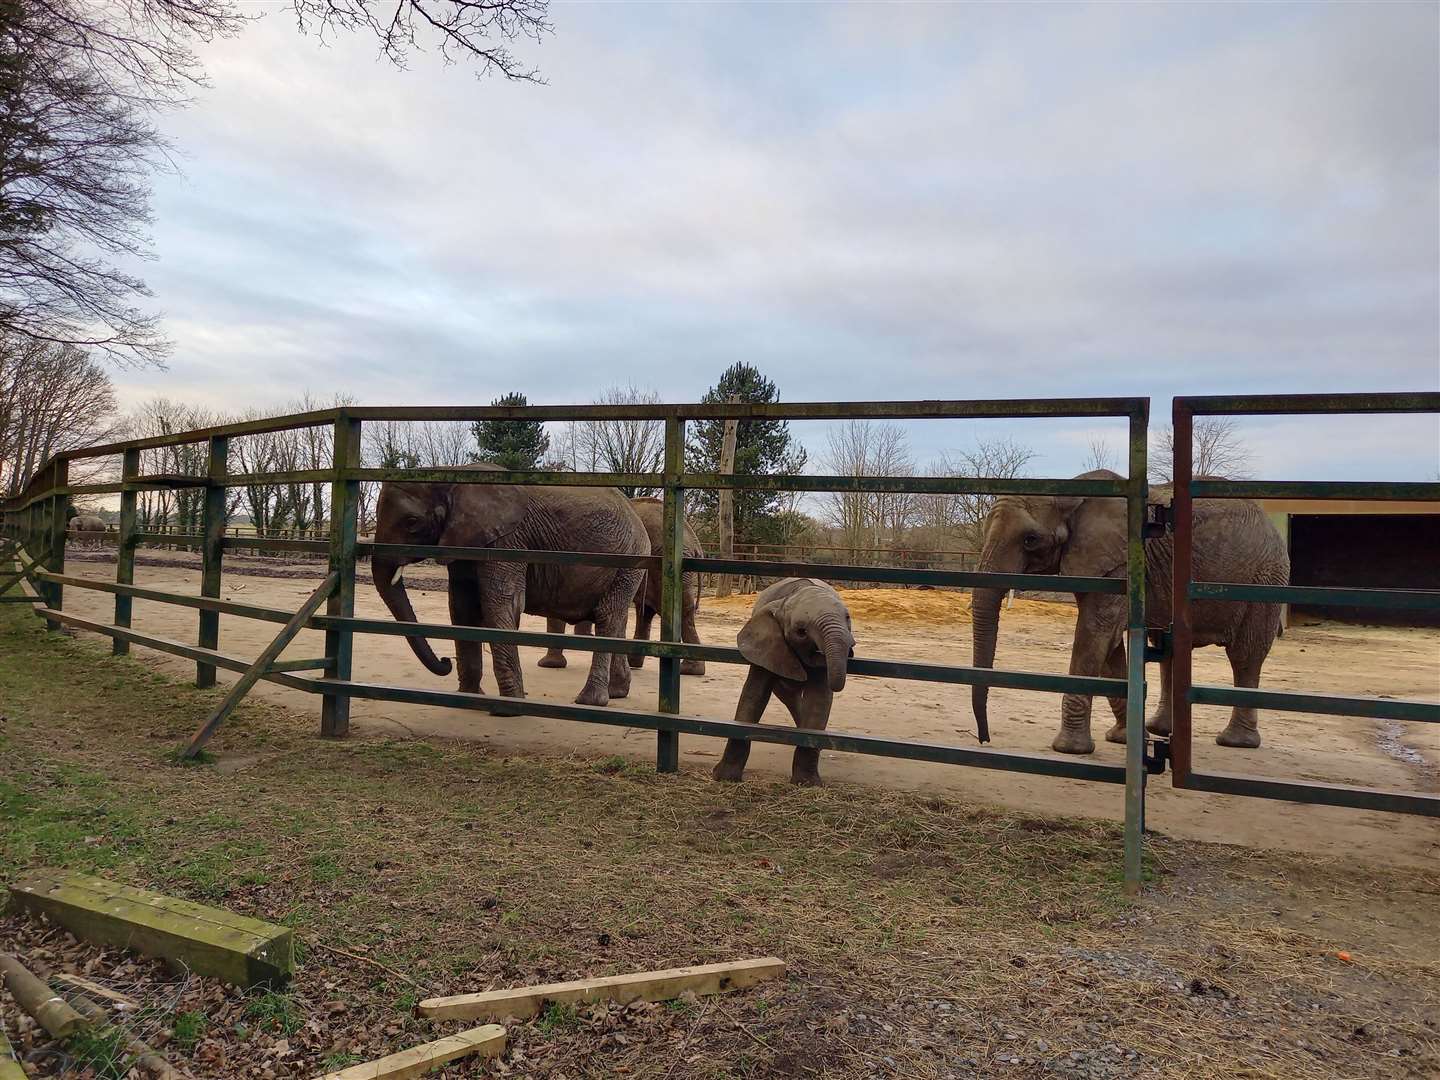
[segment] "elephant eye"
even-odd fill
[[[797,625],[796,630],[798,635],[804,637],[807,633],[807,629],[806,625],[802,623]]]
[[[1042,541],[1042,537],[1037,532],[1030,532],[1025,535],[1023,543],[1027,549],[1033,549],[1039,547]]]
[[[412,528],[419,524],[419,516],[410,513],[403,518],[403,525],[408,528]]]

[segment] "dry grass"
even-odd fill
[[[0,872],[58,862],[295,924],[308,948],[286,1005],[301,1021],[278,1055],[279,1034],[253,1022],[249,1000],[209,991],[207,1033],[187,1060],[197,1076],[312,1076],[325,1062],[377,1055],[451,1031],[410,1015],[415,996],[769,954],[788,960],[790,980],[731,997],[623,1010],[555,1011],[519,1027],[503,1062],[454,1068],[450,1075],[695,1077],[1048,1076],[1425,1077],[1440,1071],[1440,877],[1157,840],[1151,852],[1157,881],[1138,905],[1118,895],[1118,831],[1108,823],[1031,818],[919,796],[852,787],[800,790],[772,782],[719,787],[693,775],[658,777],[646,762],[494,758],[475,746],[434,741],[316,740],[314,718],[252,701],[217,738],[218,765],[175,769],[164,757],[216,699],[85,644],[43,633],[28,616],[0,610]],[[10,923],[0,937],[20,941],[28,931]]]

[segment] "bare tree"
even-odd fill
[[[1084,471],[1111,470],[1117,470],[1118,458],[1115,452],[1106,439],[1097,436],[1091,438],[1088,443],[1087,455],[1084,464]]]
[[[149,176],[170,164],[170,150],[152,119],[160,111],[181,106],[205,77],[194,46],[241,31],[250,17],[236,0],[6,0],[0,4],[0,236],[0,330],[37,340],[93,347],[115,361],[161,363],[168,350],[155,314],[138,307],[149,294],[143,280],[126,265],[149,255]],[[463,60],[507,78],[536,81],[539,75],[510,52],[507,44],[523,37],[538,40],[551,30],[545,0],[291,0],[298,29],[325,38],[345,31],[371,34],[387,62],[404,67],[413,49],[435,43],[446,62]]]
[[[1251,464],[1250,454],[1243,442],[1235,418],[1226,416],[1198,417],[1193,423],[1192,456],[1192,475],[1242,479],[1246,478]],[[1155,443],[1149,454],[1150,481],[1167,485],[1173,481],[1173,464],[1175,443],[1173,428],[1165,427],[1157,433]]]
[[[602,471],[620,473],[654,473],[662,470],[664,454],[664,422],[656,420],[586,420],[571,423],[562,428],[566,455],[575,471]],[[598,405],[658,404],[661,398],[657,392],[629,385],[609,387],[592,401]],[[621,489],[630,497],[654,494],[657,489],[627,485]]]
[[[180,487],[143,491],[137,496],[137,514],[142,530],[171,525],[180,533],[200,532],[205,490],[200,487]],[[222,419],[210,412],[162,397],[157,397],[145,402],[132,411],[127,425],[130,438],[144,438],[172,435],[218,424]],[[140,472],[145,475],[165,474],[203,476],[208,471],[209,449],[207,442],[198,441],[145,449],[140,452]]]
[[[13,496],[25,487],[33,473],[55,454],[115,440],[121,432],[114,391],[106,371],[81,349],[7,335],[0,337],[0,492]],[[71,482],[83,483],[93,478],[93,470],[78,460],[72,468]]]
[[[1023,476],[1036,452],[1007,438],[980,441],[969,451],[944,453],[930,468],[930,474],[936,476],[1003,479]],[[945,536],[973,546],[979,531],[997,496],[984,494],[924,495],[919,502],[922,520]]]
[[[822,499],[831,525],[836,529],[842,546],[850,548],[854,559],[869,561],[873,550],[901,543],[914,514],[915,497],[907,493],[888,493],[840,491],[827,493]],[[860,477],[907,476],[915,470],[904,429],[900,425],[863,420],[849,420],[832,425],[827,432],[827,449],[822,465],[833,475]]]

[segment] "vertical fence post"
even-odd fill
[[[208,448],[207,486],[205,490],[202,512],[202,569],[201,596],[218,598],[221,592],[224,530],[227,489],[221,484],[228,469],[228,437],[216,436],[209,439]],[[200,647],[215,650],[219,644],[219,612],[203,610],[199,610],[199,630],[198,643]],[[196,686],[202,688],[214,687],[216,680],[216,669],[214,665],[196,661]]]
[[[1127,627],[1126,762],[1124,844],[1124,891],[1130,895],[1138,894],[1142,881],[1145,783],[1145,683],[1146,599],[1144,527],[1148,494],[1147,471],[1148,405],[1144,404],[1129,419],[1129,452],[1127,508]]]
[[[130,489],[121,492],[117,547],[116,583],[133,585],[137,526],[137,491]],[[122,483],[129,486],[139,474],[141,452],[136,449],[125,449],[122,460]],[[133,597],[117,594],[114,601],[114,625],[129,627],[132,621]],[[130,642],[118,638],[112,639],[112,654],[118,656],[129,655]]]
[[[361,422],[342,411],[335,421],[333,443],[333,476],[331,485],[329,570],[339,576],[327,603],[327,615],[348,618],[354,615],[356,548],[358,529],[359,482],[343,478],[342,470],[360,465]],[[327,679],[350,680],[352,668],[353,632],[347,628],[325,631],[325,655],[329,660],[324,673]],[[321,736],[343,738],[349,731],[350,697],[331,693],[322,698]]]
[[[52,463],[50,481],[51,490],[57,492],[49,498],[48,534],[43,545],[46,553],[45,566],[54,573],[63,573],[65,568],[65,546],[67,535],[66,509],[69,502],[69,495],[55,490],[68,485],[68,462],[60,457]],[[63,605],[63,586],[58,583],[48,582],[43,590],[48,608],[59,610]],[[47,621],[47,626],[53,630],[61,630],[61,623]]]
[[[661,640],[674,643],[682,642],[684,530],[683,525],[684,490],[679,484],[684,467],[683,460],[685,421],[676,417],[667,417],[665,423],[662,578],[661,603]],[[658,710],[665,713],[678,713],[680,708],[680,659],[666,656],[660,658]],[[679,767],[679,734],[672,731],[659,731],[657,735],[657,771],[664,773],[678,772]]]
[[[1190,487],[1193,471],[1193,416],[1188,402],[1178,396],[1173,403],[1172,422],[1173,440],[1172,499],[1173,543],[1172,591],[1171,725],[1170,754],[1173,786],[1184,788],[1190,771],[1192,743],[1192,650],[1193,640],[1188,589],[1193,573],[1193,509]]]

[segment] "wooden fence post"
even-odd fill
[[[734,559],[734,490],[723,489],[718,492],[717,518],[719,539],[719,559]],[[724,421],[719,471],[723,475],[733,475],[735,460],[738,430],[738,420],[731,418]],[[728,597],[731,593],[732,579],[730,574],[721,574],[716,577],[716,597]],[[730,403],[738,403],[738,395],[731,395],[726,399]]]
[[[208,484],[205,490],[202,512],[202,571],[201,596],[218,598],[221,592],[224,530],[227,489],[221,484],[228,469],[228,437],[216,436],[209,439],[207,476]],[[219,612],[203,610],[199,611],[199,646],[211,650],[219,650]],[[214,687],[216,680],[216,669],[214,665],[196,661],[196,686],[202,688]]]
[[[55,573],[63,573],[65,568],[65,547],[68,523],[65,513],[69,498],[67,493],[57,493],[48,500],[48,534],[42,543],[46,552],[45,567]],[[46,582],[41,590],[48,607],[59,611],[63,605],[63,586],[55,582]],[[53,461],[50,482],[52,488],[63,487],[68,484],[68,462],[63,458]],[[47,629],[61,630],[60,624],[47,622]]]
[[[341,470],[359,466],[362,433],[361,422],[342,412],[334,424],[333,466],[335,471],[331,486],[329,570],[339,578],[327,602],[327,615],[349,618],[354,616],[356,556],[358,525],[359,481],[344,479]],[[346,628],[327,630],[325,635],[326,679],[349,680],[352,672],[353,632]],[[322,702],[321,736],[342,737],[349,733],[350,697],[327,693]]]
[[[121,493],[120,514],[117,538],[117,556],[116,583],[133,585],[137,526],[137,491],[126,490]],[[114,602],[114,625],[129,627],[132,621],[133,597],[116,594]],[[122,459],[122,483],[129,484],[140,474],[140,450],[126,449]],[[112,654],[117,656],[128,655],[130,643],[117,637],[112,640]]]
[[[684,489],[679,486],[684,467],[683,457],[685,421],[669,416],[665,422],[662,578],[661,625],[661,641],[678,643],[682,641],[684,531],[683,526]],[[666,713],[678,713],[680,708],[680,659],[673,657],[660,657],[658,711]],[[658,731],[657,736],[657,772],[677,772],[679,767],[679,734],[673,731]]]

